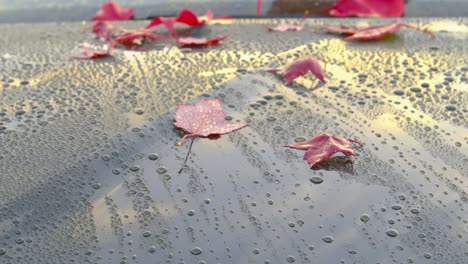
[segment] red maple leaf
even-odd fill
[[[327,10],[328,14],[332,16],[344,17],[348,16],[369,17],[400,17],[404,14],[405,5],[404,0],[340,0],[331,8]]]
[[[319,62],[319,60],[312,55],[307,55],[296,60],[286,65],[282,68],[268,70],[268,72],[276,73],[280,73],[287,82],[288,83],[292,82],[295,79],[306,74],[309,71],[317,77],[317,78],[323,82],[325,82],[324,77],[324,71],[322,67]],[[324,63],[326,62],[322,60]]]
[[[215,45],[227,38],[229,36],[224,36],[222,37],[209,39],[207,38],[202,38],[186,37],[182,37],[178,38],[177,42],[183,47],[199,47],[211,45]]]
[[[433,34],[430,30],[420,28],[416,26],[404,23],[398,22],[377,26],[373,26],[365,28],[360,28],[355,30],[354,34],[344,39],[347,41],[356,40],[378,40],[389,34],[391,34],[397,31],[403,27],[414,29],[425,33],[433,36]]]
[[[183,104],[179,105],[175,114],[175,121],[174,125],[178,128],[185,130],[188,134],[184,135],[182,139],[177,144],[179,147],[187,137],[206,137],[214,135],[219,135],[226,134],[244,127],[249,124],[245,122],[241,123],[229,122],[225,120],[226,115],[223,110],[219,99],[208,99],[206,100],[202,100],[193,105],[191,104]]]
[[[157,17],[152,20],[145,28],[151,28],[156,26],[161,25],[165,26],[168,31],[174,36],[177,36],[176,32],[174,27],[175,23],[179,23],[187,25],[191,27],[203,25],[213,19],[230,19],[230,16],[225,16],[213,17],[213,13],[209,9],[204,16],[199,17],[192,11],[188,9],[184,9],[175,17]]]
[[[306,152],[304,154],[303,159],[307,161],[311,169],[316,163],[317,163],[328,159],[337,152],[343,153],[347,155],[355,155],[355,152],[352,147],[352,143],[362,144],[362,142],[356,140],[348,139],[343,138],[325,133],[321,133],[306,141],[284,145],[287,147],[300,150],[305,150]]]
[[[266,26],[266,29],[269,31],[281,32],[292,31],[301,31],[303,28],[303,24],[308,15],[308,12],[305,12],[303,18],[297,23],[282,23],[278,24],[275,26],[274,27]]]
[[[82,49],[81,53],[76,55],[73,55],[72,58],[77,59],[91,59],[104,57],[109,56],[111,51],[113,48],[112,46],[108,44],[107,47],[101,47],[103,48],[95,47],[83,46]]]
[[[104,3],[93,18],[91,18],[91,21],[99,21],[120,20],[126,20],[130,19],[133,15],[134,13],[133,8],[124,8],[119,5],[113,1],[105,3]]]

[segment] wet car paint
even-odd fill
[[[0,25],[4,36],[0,41],[0,184],[0,263],[393,263],[466,263],[467,259],[467,132],[467,50],[468,24],[466,19],[405,19],[401,21],[429,26],[437,36],[433,39],[418,32],[403,30],[384,42],[346,43],[338,36],[318,32],[314,26],[325,24],[337,25],[358,20],[309,19],[303,32],[269,33],[262,27],[279,21],[244,19],[206,26],[200,31],[207,36],[231,35],[224,44],[206,49],[179,49],[167,43],[151,46],[142,51],[115,50],[112,57],[90,61],[69,60],[69,54],[83,39],[83,25],[77,23]],[[212,97],[220,98],[231,121],[251,121],[248,127],[215,140],[196,139],[186,166],[178,175],[189,146],[175,147],[182,134],[172,126],[176,104]],[[340,156],[320,165],[322,170],[311,170],[302,158],[302,152],[285,148],[284,144],[303,140],[323,131],[363,141],[365,145],[357,148],[357,157]],[[311,53],[327,61],[325,85],[308,75],[289,85],[265,70],[283,65],[293,59]],[[145,22],[129,22],[124,25],[137,28]]]

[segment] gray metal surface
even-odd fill
[[[231,35],[222,45],[203,49],[179,49],[169,44],[158,44],[145,51],[116,50],[111,58],[89,61],[68,60],[71,50],[84,40],[94,41],[82,32],[84,26],[77,23],[0,25],[0,215],[0,263],[323,263],[468,263],[467,243],[468,109],[467,55],[468,21],[464,19],[427,19],[403,21],[429,26],[437,36],[433,39],[419,32],[402,30],[393,38],[384,42],[346,43],[340,37],[313,31],[314,25],[336,24],[359,20],[309,20],[304,32],[267,33],[262,25],[275,21],[239,20],[231,24],[206,26],[201,32],[208,36]],[[222,97],[224,109],[235,120],[251,120],[250,126],[216,140],[196,139],[186,167],[181,174],[177,173],[187,152],[188,142],[180,147],[173,146],[181,137],[172,124],[176,103],[196,101],[208,97]],[[310,170],[302,158],[303,152],[284,148],[284,144],[312,136],[323,131],[363,141],[366,145],[357,148],[358,155],[344,161],[341,156],[323,165],[323,170]],[[307,75],[288,86],[264,69],[282,65],[296,57],[312,53],[326,60],[326,85]],[[321,184],[311,183],[311,177],[324,177]],[[132,27],[143,26],[142,22],[126,24]]]

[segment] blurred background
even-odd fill
[[[67,21],[75,21],[86,20],[94,15],[96,11],[106,0],[0,0],[0,23],[40,22]],[[237,17],[254,17],[256,10],[256,0],[138,0],[117,0],[121,6],[132,6],[135,10],[135,19],[147,19],[162,15],[174,15],[183,7],[191,9],[201,14],[210,8],[216,14],[227,14]],[[459,17],[468,15],[468,0],[407,0],[405,17]],[[262,0],[261,16],[301,16],[305,10],[309,10],[312,16],[323,16],[323,10],[332,6],[337,1],[333,0]]]

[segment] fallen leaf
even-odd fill
[[[97,21],[92,27],[92,32],[97,36],[101,38],[106,42],[115,42],[113,35],[113,31],[115,27],[115,25],[108,22]]]
[[[245,122],[241,123],[229,122],[225,120],[226,115],[223,110],[219,99],[208,99],[206,100],[202,100],[193,105],[194,104],[183,104],[179,105],[175,114],[175,121],[174,125],[178,128],[182,129],[189,133],[183,136],[183,137],[177,144],[179,147],[187,137],[206,137],[214,135],[219,135],[226,134],[244,127],[249,124]]]
[[[430,30],[420,28],[416,26],[404,23],[398,22],[377,26],[373,26],[365,28],[360,28],[355,31],[355,33],[345,39],[346,41],[357,40],[378,40],[389,34],[391,34],[397,31],[403,27],[414,29],[425,33],[433,36],[433,34]]]
[[[211,45],[215,45],[224,40],[228,37],[226,36],[222,36],[224,37],[208,39],[209,38],[202,38],[186,37],[182,37],[178,38],[177,42],[183,47],[199,47]]]
[[[208,10],[204,16],[199,17],[192,11],[188,9],[184,9],[175,17],[157,17],[152,20],[145,28],[151,28],[159,25],[163,25],[173,36],[177,36],[176,32],[174,27],[175,23],[179,23],[187,25],[191,27],[204,25],[213,19],[230,19],[230,16],[224,16],[214,17],[212,11]]]
[[[82,49],[81,53],[77,55],[73,55],[72,58],[77,59],[91,59],[104,57],[109,56],[111,51],[113,47],[108,45],[107,46],[101,47],[97,47],[83,46]]]
[[[337,27],[331,26],[321,26],[321,28],[330,33],[334,33],[346,35],[351,35],[355,34],[358,29],[352,27],[342,26]]]
[[[266,29],[269,31],[281,32],[292,31],[301,31],[303,28],[303,24],[308,15],[308,11],[307,13],[306,11],[302,19],[297,23],[282,23],[278,24],[275,26],[274,27],[266,26]]]
[[[276,73],[280,73],[287,82],[288,83],[292,82],[295,79],[306,74],[309,71],[313,74],[320,80],[325,83],[324,76],[324,71],[322,67],[319,62],[319,60],[312,55],[307,55],[296,60],[286,65],[282,68],[268,70],[268,72]]]
[[[355,152],[352,147],[352,143],[362,144],[362,142],[355,140],[342,138],[340,137],[331,135],[327,133],[321,133],[306,141],[284,145],[287,147],[300,150],[304,150],[306,151],[302,159],[306,160],[311,168],[317,163],[328,159],[337,152],[343,153],[347,155],[355,155]]]
[[[126,20],[130,19],[133,15],[134,13],[133,8],[124,8],[119,5],[113,1],[109,2],[107,2],[103,4],[94,17],[89,20],[94,21],[99,21],[120,20]]]
[[[404,0],[340,0],[331,8],[327,10],[328,14],[332,16],[343,17],[351,16],[366,17],[400,17],[404,14],[405,6]]]
[[[139,29],[135,30],[127,30],[124,32],[120,34],[115,37],[115,41],[121,44],[127,48],[138,47],[144,44],[144,42],[150,42],[156,40],[158,35],[153,31],[146,29]]]

